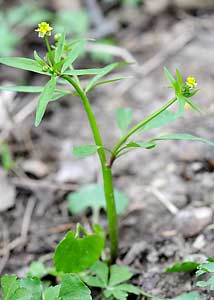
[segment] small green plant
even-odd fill
[[[206,275],[210,276],[208,280],[204,280],[198,281],[196,282],[196,286],[202,288],[206,288],[210,289],[210,292],[214,290],[214,258],[210,258],[201,263],[189,260],[178,263],[176,263],[166,269],[165,271],[169,273],[180,272],[189,272],[196,271],[196,277],[201,277],[202,275]],[[196,293],[189,293],[187,298],[185,299],[184,297],[184,300],[196,300],[194,299],[200,300],[204,300],[204,298],[200,294],[195,292]],[[183,299],[179,297],[175,299]]]
[[[26,299],[33,300],[66,300],[70,299],[75,300],[92,300],[90,291],[87,287],[76,275],[66,274],[62,280],[61,284],[51,287],[45,288],[42,283],[38,278],[34,277],[28,277],[21,279],[17,279],[16,275],[6,275],[1,278],[2,294],[3,300],[22,300]]]
[[[210,278],[206,281],[199,281],[195,284],[199,287],[208,287],[212,292],[214,289],[214,259],[212,258],[211,258],[206,261],[198,266],[198,271],[197,269],[196,276],[198,277],[205,274],[210,275]]]
[[[106,298],[126,299],[129,293],[142,294],[138,289],[123,282],[130,278],[131,273],[115,265],[118,254],[118,214],[121,210],[120,198],[114,188],[112,174],[112,169],[116,160],[127,153],[135,149],[153,149],[163,140],[187,140],[203,142],[214,147],[214,142],[186,133],[172,133],[155,136],[147,141],[143,137],[143,133],[152,129],[164,126],[183,116],[187,103],[194,111],[201,112],[200,108],[192,101],[192,97],[197,93],[196,81],[193,77],[189,77],[184,81],[179,70],[176,70],[176,79],[165,67],[165,74],[174,92],[174,97],[160,108],[146,118],[132,127],[132,110],[128,108],[119,108],[116,113],[116,118],[121,137],[114,147],[110,149],[105,146],[94,114],[88,96],[89,92],[97,86],[120,80],[120,78],[105,79],[105,76],[117,68],[128,64],[123,62],[116,62],[102,68],[88,69],[75,69],[73,65],[77,58],[82,54],[86,41],[82,39],[66,42],[64,31],[55,36],[56,40],[54,44],[50,46],[49,39],[53,29],[47,22],[41,22],[36,30],[41,38],[44,38],[47,49],[46,57],[40,57],[38,53],[34,50],[34,59],[19,57],[6,57],[0,58],[0,63],[13,67],[48,76],[48,81],[45,86],[21,86],[1,87],[1,89],[32,93],[40,93],[36,110],[35,126],[39,126],[45,114],[49,102],[55,101],[66,95],[72,95],[80,99],[87,115],[94,141],[91,145],[74,146],[73,154],[79,158],[94,154],[98,154],[103,177],[103,184],[102,188],[95,186],[93,192],[101,194],[99,205],[93,206],[91,200],[82,206],[76,203],[80,200],[71,200],[70,209],[79,212],[87,206],[106,209],[108,221],[108,230],[110,253],[105,250],[105,258],[110,268],[104,263],[99,263],[91,270],[93,275],[84,280],[89,284],[103,282],[104,294]],[[93,232],[89,233],[78,223],[75,231],[70,231],[57,247],[54,256],[54,262],[57,274],[67,274],[84,272],[98,261],[105,247],[105,239],[106,233],[95,223]],[[66,285],[69,281],[72,288],[73,275],[63,275],[63,280],[60,287],[50,288],[48,295],[53,292],[53,296],[44,299],[76,299]],[[17,288],[17,294],[26,292],[21,280],[17,282],[15,277],[11,277],[13,282],[12,286]],[[3,279],[3,288],[4,300],[20,298],[7,295],[11,291]],[[82,75],[92,77],[87,86],[83,89],[80,79]],[[108,279],[100,274],[98,268],[105,269],[105,274],[110,274]],[[84,300],[91,299],[84,286],[80,284],[86,293]],[[171,105],[178,105],[176,112],[170,111]],[[75,195],[76,199],[84,198],[84,193]],[[177,300],[194,298],[178,296]],[[69,84],[70,90],[64,89],[64,84]],[[153,296],[145,294],[146,298]],[[80,288],[78,283],[76,289]],[[78,300],[83,299],[79,296]]]

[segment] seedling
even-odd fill
[[[168,267],[165,271],[169,273],[180,272],[189,272],[196,271],[196,277],[199,277],[203,275],[210,275],[210,277],[206,282],[205,280],[197,281],[196,284],[197,287],[206,288],[210,289],[210,291],[214,291],[214,259],[210,258],[205,261],[201,263],[199,263],[192,261],[185,261],[180,263],[176,263],[170,267]],[[194,299],[200,300],[204,300],[204,296],[203,298],[199,293],[189,293],[187,298],[186,299],[184,298],[184,300],[196,300]],[[179,297],[175,299],[180,299]],[[183,299],[182,297],[181,297],[180,295],[181,299]]]
[[[202,275],[206,274],[210,275],[210,278],[206,281],[198,281],[197,284],[198,287],[208,287],[212,292],[214,289],[214,259],[209,258],[206,262],[205,262],[199,265],[198,267],[198,271],[196,272],[196,276],[198,277]]]
[[[2,294],[4,300],[18,300],[25,299],[34,300],[32,299],[41,300],[66,300],[70,299],[75,300],[92,300],[90,291],[84,283],[75,275],[68,274],[67,273],[60,284],[53,287],[44,288],[41,281],[35,277],[27,277],[23,279],[17,279],[15,275],[6,275],[1,278]]]
[[[41,38],[44,38],[47,49],[47,53],[44,58],[34,51],[34,59],[19,57],[12,57],[0,58],[0,63],[13,67],[48,76],[48,81],[45,86],[21,86],[1,87],[1,89],[32,93],[40,93],[36,110],[35,127],[39,126],[45,114],[49,102],[55,101],[66,95],[72,95],[80,99],[87,116],[95,144],[74,147],[73,152],[76,157],[84,157],[89,155],[98,154],[103,178],[103,186],[101,191],[105,197],[105,207],[108,220],[108,230],[110,246],[110,256],[108,260],[108,265],[114,264],[118,255],[118,219],[116,207],[116,195],[113,184],[112,169],[118,158],[135,149],[152,149],[157,146],[159,142],[166,140],[189,140],[203,142],[214,147],[214,143],[203,138],[186,133],[172,133],[156,136],[149,140],[144,140],[143,135],[145,131],[164,126],[183,116],[187,104],[197,112],[201,112],[200,108],[192,101],[192,97],[198,92],[196,88],[196,81],[193,77],[189,77],[184,81],[179,70],[176,70],[176,79],[165,67],[165,74],[174,92],[174,97],[159,109],[135,125],[130,127],[132,119],[132,110],[125,108],[117,110],[116,118],[122,136],[112,149],[107,148],[104,144],[99,128],[88,97],[89,92],[97,86],[120,80],[121,78],[104,79],[113,70],[128,64],[123,62],[116,62],[102,68],[92,69],[75,69],[73,65],[76,60],[83,52],[86,41],[81,39],[70,41],[66,41],[64,32],[57,34],[55,43],[51,46],[48,39],[54,29],[47,23],[41,22],[36,30]],[[72,273],[79,273],[91,267],[99,258],[105,246],[105,233],[98,225],[94,225],[94,231],[89,235],[81,225],[77,225],[76,231],[69,232],[56,249],[54,259],[57,272]],[[113,270],[118,267],[113,265],[110,269],[110,280],[101,279],[106,286],[105,297],[112,297],[125,300],[129,292],[137,294],[137,289],[122,283],[124,279],[120,271],[119,282],[112,279]],[[53,299],[63,298],[66,292],[70,297],[69,290],[63,287],[74,278],[66,275],[60,287],[52,289],[54,295]],[[92,77],[86,87],[82,87],[80,79],[82,75]],[[22,292],[24,287],[13,277],[14,284],[12,285]],[[177,104],[177,112],[169,111],[170,107]],[[15,299],[7,295],[8,291],[4,296],[4,300]],[[64,84],[69,84],[70,90],[64,89]],[[84,300],[91,299],[87,291]],[[179,300],[192,298],[184,298],[180,296]],[[77,299],[71,294],[71,299]],[[95,276],[100,277],[96,271]]]

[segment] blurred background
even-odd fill
[[[213,89],[214,69],[214,0],[82,0],[22,1],[0,1],[0,56],[16,56],[33,57],[33,49],[43,56],[45,52],[44,40],[38,37],[35,31],[39,22],[48,21],[57,33],[65,29],[69,39],[83,37],[88,39],[85,52],[75,64],[75,68],[86,68],[101,67],[109,63],[122,60],[135,63],[117,71],[117,77],[124,76],[128,78],[123,81],[98,88],[89,94],[106,146],[112,147],[120,136],[115,120],[115,110],[120,107],[131,107],[134,111],[134,122],[138,122],[166,102],[172,95],[172,91],[167,88],[167,83],[162,70],[165,65],[173,74],[178,67],[185,78],[190,75],[196,77],[200,91],[194,99],[204,112],[201,116],[187,108],[185,118],[157,132],[184,132],[214,140],[214,93]],[[75,159],[72,155],[72,146],[93,143],[89,126],[79,98],[66,97],[50,104],[40,128],[33,127],[37,95],[0,91],[0,148],[1,156],[0,179],[0,273],[15,273],[21,276],[26,273],[31,262],[39,259],[47,264],[51,264],[53,252],[58,242],[69,229],[73,229],[77,221],[90,228],[91,208],[76,216],[70,212],[68,199],[71,193],[88,184],[101,181],[97,157]],[[213,256],[214,242],[213,212],[214,206],[214,153],[212,148],[205,144],[190,142],[162,142],[155,150],[136,151],[121,159],[115,164],[114,177],[116,187],[124,192],[129,200],[129,206],[120,219],[121,262],[131,265],[144,272],[137,279],[139,285],[157,295],[171,296],[174,290],[191,288],[191,277],[187,274],[184,283],[179,276],[171,278],[160,274],[164,267],[189,255],[206,257]],[[31,73],[10,68],[0,65],[0,85],[40,85],[45,83],[48,78]],[[99,222],[105,227],[107,223],[102,213]]]

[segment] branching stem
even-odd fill
[[[170,100],[160,109],[156,111],[149,116],[145,119],[136,125],[125,135],[120,140],[113,149],[112,151],[112,155],[110,159],[110,165],[111,167],[113,163],[116,158],[118,151],[123,144],[128,140],[128,138],[141,128],[147,124],[149,122],[156,117],[165,110],[173,104],[177,99],[177,97],[175,97]]]

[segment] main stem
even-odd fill
[[[106,160],[106,156],[105,151],[102,140],[97,123],[96,119],[93,112],[89,101],[85,93],[75,80],[66,75],[62,77],[72,85],[79,95],[81,99],[85,109],[88,118],[95,142],[98,147],[98,153],[101,165],[102,171],[104,191],[106,203],[108,223],[109,229],[110,245],[111,259],[111,263],[114,263],[118,255],[118,221],[117,217],[115,201],[113,183],[111,166],[107,166]]]

